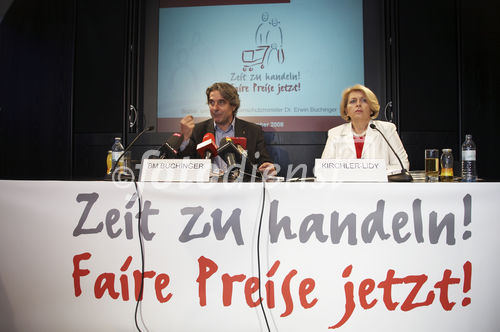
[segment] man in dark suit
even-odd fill
[[[184,137],[184,141],[181,147],[182,155],[185,156],[197,157],[196,146],[202,142],[203,136],[207,133],[213,133],[218,144],[223,137],[245,137],[247,140],[247,149],[248,155],[247,160],[253,165],[257,165],[260,172],[270,175],[276,175],[276,170],[272,160],[266,148],[262,128],[258,125],[236,118],[236,114],[240,104],[239,96],[236,89],[230,83],[215,83],[206,89],[206,93],[211,119],[195,124],[194,119],[191,115],[185,117],[180,121],[181,131]],[[220,170],[225,168],[225,164],[219,156],[214,161]]]

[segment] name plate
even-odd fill
[[[316,181],[323,182],[387,182],[388,178],[387,177],[385,161],[382,159],[315,159],[315,171]]]
[[[139,181],[153,181],[176,182],[209,182],[211,167],[211,159],[144,159],[141,168],[139,179]]]

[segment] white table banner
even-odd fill
[[[141,202],[141,225],[145,262],[144,297],[140,308],[139,323],[143,331],[267,331],[266,320],[271,331],[494,331],[500,326],[497,304],[500,293],[497,283],[500,224],[500,183],[383,183],[265,183],[219,183],[138,183],[139,196],[133,183],[24,181],[0,181],[0,330],[37,331],[110,331],[131,331],[135,330],[134,313],[141,277],[141,255],[138,233],[139,197]],[[259,300],[259,271],[262,280]]]

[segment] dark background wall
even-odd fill
[[[458,80],[460,67],[458,35],[459,31],[457,1],[453,0],[433,1],[424,0],[414,3],[400,2],[397,8],[398,69],[397,86],[400,130],[403,142],[412,156],[411,167],[420,169],[424,168],[424,149],[435,147],[439,149],[448,147],[453,149],[456,161],[459,156],[460,129],[459,122],[460,117]]]
[[[478,148],[477,157],[480,177],[491,180],[498,180],[499,176],[496,167],[500,161],[498,154],[495,150],[495,128],[500,119],[496,98],[499,85],[500,27],[499,21],[500,13],[499,3],[495,1],[447,0],[437,1],[424,0],[416,2],[395,1],[397,25],[398,81],[399,130],[410,157],[412,168],[423,169],[423,152],[425,148],[433,147],[440,148],[452,147],[455,160],[460,160],[460,147],[466,134],[472,134]]]
[[[27,0],[19,0],[13,2],[10,8],[5,14],[0,26],[0,178],[67,179],[71,177],[72,129],[72,101],[75,9],[73,1],[57,0],[44,2]]]
[[[144,106],[145,91],[142,83],[144,51],[144,16],[147,11],[146,1],[134,0],[85,1],[81,0],[14,0],[0,25],[0,179],[101,179],[105,170],[105,158],[115,136],[123,136],[128,143],[142,127],[142,121],[129,127],[128,110],[130,104]],[[466,133],[471,133],[478,147],[479,175],[486,180],[499,181],[496,166],[500,160],[495,150],[496,127],[500,120],[496,105],[499,78],[499,5],[495,1],[477,0],[403,1],[379,0],[364,2],[365,22],[370,21],[370,28],[363,32],[371,44],[365,44],[365,55],[369,55],[365,70],[366,84],[376,92],[383,107],[389,102],[387,117],[397,124],[409,156],[412,169],[423,169],[423,149],[452,147],[456,162],[460,160],[460,145]],[[289,163],[296,165],[304,162],[311,166],[314,158],[320,156],[327,133],[314,134],[268,133],[265,137],[274,156],[285,170]],[[163,142],[167,134],[151,133],[140,140],[133,159],[139,158],[142,152]]]
[[[73,163],[72,178],[77,179],[101,179],[105,171],[105,163],[107,152],[111,147],[116,136],[124,137],[124,116],[126,112],[125,93],[125,86],[127,51],[127,27],[128,5],[127,1],[70,0],[76,2],[75,46],[74,59],[73,129],[74,142],[72,159]]]

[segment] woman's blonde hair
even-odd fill
[[[365,94],[369,106],[371,111],[370,116],[373,119],[377,118],[379,113],[380,107],[378,100],[375,94],[371,90],[361,84],[357,84],[348,88],[343,91],[340,106],[340,114],[343,119],[349,122],[351,121],[346,112],[346,108],[348,100],[349,94],[354,91],[359,91]]]

